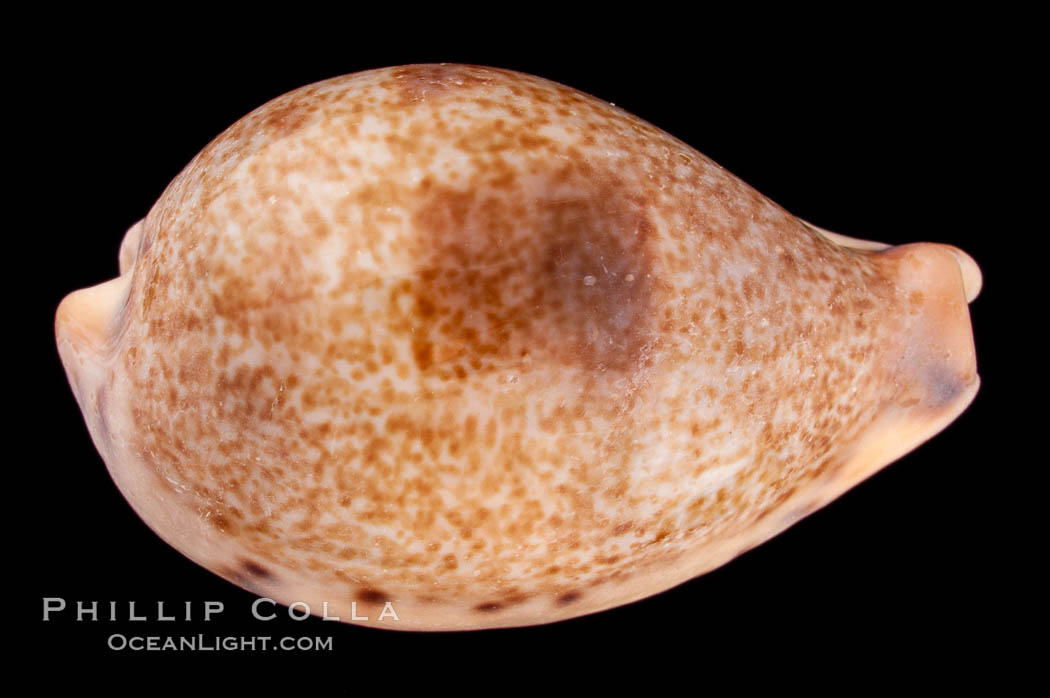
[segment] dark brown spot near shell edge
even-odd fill
[[[565,606],[579,601],[582,597],[582,593],[577,591],[571,591],[564,593],[557,597],[556,602],[559,606]]]
[[[269,570],[257,563],[250,560],[245,559],[241,561],[241,568],[247,573],[253,577],[263,580],[270,580],[274,579],[274,575]]]
[[[357,594],[357,599],[364,602],[377,604],[381,603],[385,603],[390,600],[390,596],[385,592],[381,590],[373,588],[367,588],[360,590]]]

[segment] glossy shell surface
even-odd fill
[[[351,618],[351,605],[381,628],[448,629],[544,623],[636,600],[700,574],[760,543],[939,431],[969,404],[978,386],[966,304],[981,284],[976,265],[957,248],[927,243],[888,248],[822,232],[791,215],[687,145],[610,104],[541,78],[476,66],[424,65],[370,71],[306,86],[262,106],[212,141],[176,178],[122,246],[120,278],[68,296],[55,318],[59,349],[94,440],[121,491],[156,533],[200,564],[261,595]],[[397,611],[397,623],[375,620],[388,600]]]

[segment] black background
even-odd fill
[[[985,503],[999,496],[989,469],[1002,456],[1012,328],[1006,284],[1011,276],[993,184],[1003,131],[1000,107],[1012,64],[990,45],[981,23],[950,25],[939,19],[920,24],[893,21],[873,29],[862,21],[809,30],[713,25],[615,31],[526,25],[515,39],[501,33],[420,31],[358,26],[354,32],[288,41],[281,31],[237,37],[198,30],[172,41],[144,31],[108,37],[73,31],[37,43],[38,61],[17,76],[28,83],[22,134],[32,157],[23,171],[26,240],[35,248],[22,258],[34,285],[19,294],[30,360],[27,414],[47,415],[19,498],[33,503],[16,528],[29,588],[16,602],[33,635],[25,650],[63,662],[87,658],[98,673],[112,660],[186,668],[245,660],[274,668],[291,662],[358,681],[458,676],[496,665],[512,675],[543,670],[666,674],[668,669],[723,673],[785,655],[804,667],[872,657],[879,665],[972,655],[996,640],[985,628],[1003,614],[1002,597],[987,586],[987,573],[1004,563]],[[386,65],[439,61],[487,64],[541,75],[612,101],[692,145],[790,211],[816,225],[855,237],[898,243],[933,241],[955,244],[970,253],[984,270],[985,288],[971,307],[982,387],[972,407],[940,435],[776,538],[710,574],[633,605],[549,626],[468,633],[418,634],[380,631],[318,620],[258,622],[248,612],[254,597],[182,557],[142,524],[116,490],[89,438],[53,345],[53,311],[66,293],[116,276],[118,247],[124,231],[146,213],[166,185],[211,138],[252,109],[289,90],[320,79]],[[107,637],[114,633],[333,636],[333,651],[321,653],[134,653],[107,650]],[[192,600],[197,618],[205,600],[223,601],[227,610],[212,623],[75,622],[68,611],[49,623],[41,622],[42,598],[76,600],[134,602],[152,618],[157,600],[178,608]]]

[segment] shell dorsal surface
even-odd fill
[[[708,571],[775,534],[943,428],[969,404],[978,386],[966,304],[980,284],[975,264],[956,248],[926,243],[887,249],[822,232],[791,215],[687,145],[620,109],[559,84],[505,70],[458,65],[418,65],[364,72],[303,87],[256,109],[214,140],[187,166],[124,241],[119,279],[68,296],[55,319],[60,351],[92,435],[121,491],[151,528],[192,559],[254,592],[350,619],[352,601],[374,621],[388,600],[396,606],[401,629],[475,628],[548,622],[636,600]]]

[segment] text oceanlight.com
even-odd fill
[[[333,647],[333,637],[299,637],[285,636],[276,638],[268,636],[211,636],[202,634],[185,636],[146,636],[114,634],[107,639],[107,645],[111,650],[124,651],[263,651],[272,650],[295,651],[331,651]]]

